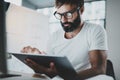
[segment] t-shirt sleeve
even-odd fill
[[[90,31],[89,40],[90,38],[89,43],[90,43],[89,46],[89,48],[90,46],[89,51],[94,50],[108,50],[107,41],[107,37],[106,32],[104,28],[98,25],[97,26],[93,26],[94,28]]]

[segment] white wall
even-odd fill
[[[40,49],[41,50],[46,50],[46,48],[48,37],[49,32],[48,27],[48,17],[39,13],[37,13],[37,12],[24,7],[13,5],[15,4],[11,4],[6,14],[7,35],[7,39],[8,43],[7,42],[8,52],[20,52],[20,51],[24,46],[29,45]]]
[[[22,4],[22,0],[3,0],[7,2],[8,2],[21,6]]]
[[[46,51],[48,38],[49,38],[48,17],[44,15],[30,9],[24,7],[13,5],[15,4],[10,4],[10,5],[7,12],[6,13],[6,20],[7,32],[6,30],[7,34],[7,52],[20,53],[23,47],[30,45],[29,46],[35,47],[43,51]],[[27,67],[22,63],[14,57],[11,57],[13,58],[8,60],[8,63],[9,67],[8,65],[9,70],[11,70],[23,72],[29,72],[33,71]]]
[[[106,13],[107,17],[106,15],[107,21],[106,19],[107,23],[106,21],[106,27],[108,35],[109,50],[109,57],[112,61],[114,66],[115,73],[117,80],[120,80],[120,61],[119,63],[120,59],[120,0],[107,0],[107,15]]]

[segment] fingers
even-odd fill
[[[33,76],[33,77],[38,78],[42,78],[46,79],[46,76],[44,75],[38,74],[40,73],[35,73]]]
[[[53,62],[50,63],[50,67],[48,68],[49,67],[45,67],[41,65],[40,65],[29,59],[26,59],[25,62],[28,66],[32,68],[36,73],[43,73],[49,76],[50,77],[56,76],[58,73]]]
[[[26,46],[28,47],[24,47],[21,51],[23,53],[37,53],[41,54],[44,53],[38,50],[40,49],[34,48],[30,47],[32,46]]]
[[[57,74],[57,70],[54,63],[55,62],[51,62],[50,64],[50,68],[53,72]]]
[[[40,53],[41,54],[41,52],[39,51],[40,50],[36,48],[32,48],[31,53]]]
[[[50,62],[49,66],[51,67],[47,68],[47,75],[52,78],[53,77],[57,75],[58,75],[58,71],[57,71],[54,63],[52,62]]]
[[[33,61],[29,59],[26,59],[25,62],[28,66],[32,68],[35,72],[36,72],[40,71],[37,69],[39,65]]]
[[[28,53],[32,51],[32,47],[30,46],[26,46],[28,47],[24,47],[21,51],[23,53]]]
[[[46,68],[38,64],[30,59],[25,59],[25,63],[30,67],[37,73],[45,73]]]
[[[31,61],[33,60],[27,59],[26,58],[25,63],[32,68],[34,68],[34,65],[36,65],[35,62]]]
[[[50,68],[53,69],[55,69],[55,66],[53,62],[50,63]]]

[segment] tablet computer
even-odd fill
[[[63,56],[52,56],[37,54],[38,55],[34,54],[36,55],[32,54],[25,53],[27,54],[23,53],[9,53],[11,54],[17,58],[24,63],[26,63],[23,61],[26,61],[24,60],[28,58],[34,61],[38,64],[45,66],[45,67],[49,67],[50,62],[53,62],[55,65],[60,77],[61,77],[68,80],[79,80],[81,79],[77,79],[77,73],[76,72],[69,61],[67,57]]]

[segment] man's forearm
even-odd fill
[[[88,69],[78,72],[78,75],[80,78],[82,80],[95,76],[99,74],[105,74],[105,71],[101,69],[95,69],[92,68]]]

